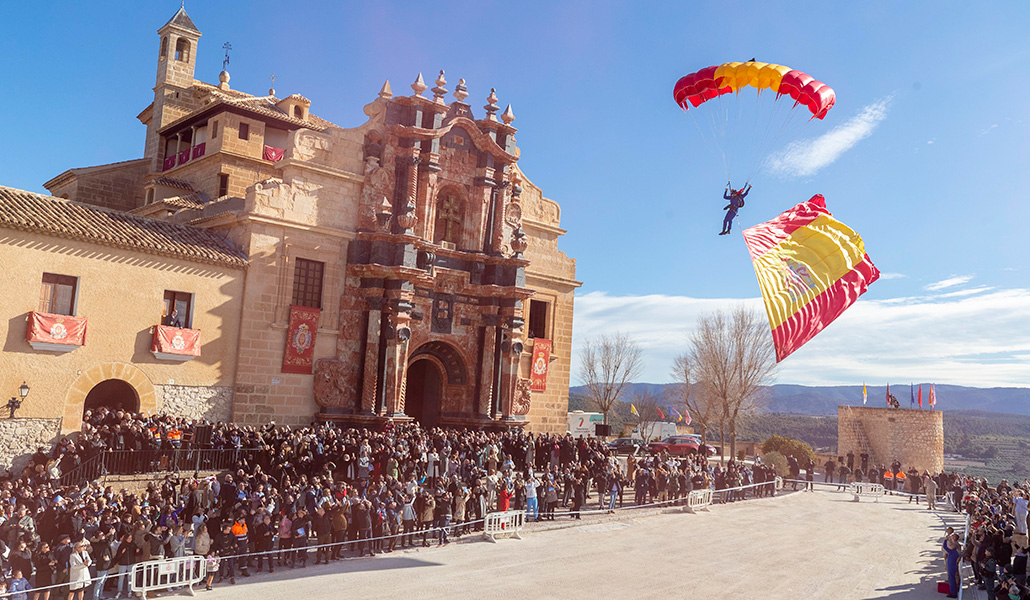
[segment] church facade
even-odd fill
[[[135,379],[113,404],[158,411],[185,405],[173,399],[188,395],[195,416],[257,424],[271,420],[298,425],[321,419],[366,426],[415,419],[428,426],[525,427],[535,431],[565,431],[576,263],[557,248],[562,210],[521,172],[513,110],[501,107],[491,89],[481,110],[472,108],[464,79],[450,87],[442,70],[431,86],[419,75],[408,94],[394,94],[388,81],[364,108],[365,123],[344,129],[313,114],[311,101],[299,94],[255,96],[234,90],[224,69],[215,85],[197,80],[194,74],[201,33],[182,8],[159,31],[155,100],[137,116],[146,127],[145,153],[141,159],[66,171],[44,184],[54,198],[12,190],[31,210],[50,211],[46,203],[88,211],[87,219],[128,220],[141,230],[164,227],[171,238],[197,236],[202,250],[184,249],[174,260],[191,261],[192,252],[217,253],[217,268],[179,270],[174,289],[164,289],[160,300],[141,298],[142,323],[161,320],[128,346],[196,339],[192,360],[167,352],[105,351],[108,380],[130,371]],[[29,417],[64,417],[63,430],[74,430],[93,386],[53,367],[71,353],[30,345],[32,318],[53,318],[51,304],[8,308],[10,322],[26,321],[24,348],[12,333],[2,356],[5,386],[33,378],[50,400],[22,407]],[[28,213],[21,226],[10,225],[0,253],[36,265],[29,278],[77,269],[95,279],[122,277],[111,260],[85,265],[48,266],[46,255],[16,256],[17,240],[36,219]],[[77,372],[93,368],[85,341],[78,350]],[[86,297],[86,275],[56,273],[82,283],[68,293]],[[57,239],[68,235],[43,228],[31,234]],[[75,243],[104,244],[101,234]],[[65,315],[102,322],[100,315]],[[146,252],[124,246],[117,253]]]

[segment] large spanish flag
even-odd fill
[[[768,222],[746,229],[743,234],[754,264],[770,322],[778,362],[789,356],[833,321],[858,299],[879,276],[879,272],[865,253],[863,241],[857,233],[833,217],[827,209],[823,195],[815,195]]]

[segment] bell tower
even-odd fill
[[[165,125],[189,113],[197,107],[197,102],[192,92],[199,39],[202,35],[186,12],[182,5],[171,19],[158,30],[159,38],[157,75],[154,90],[155,95],[147,133],[145,156],[155,158],[158,153],[158,137],[156,132]]]

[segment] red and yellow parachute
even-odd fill
[[[836,102],[836,95],[831,87],[803,72],[787,66],[753,61],[731,62],[705,68],[681,77],[675,85],[673,92],[675,102],[691,115],[705,146],[711,144],[720,152],[727,180],[744,177],[749,182],[780,152],[800,136],[807,122],[822,121]],[[755,93],[741,93],[748,87],[755,89]]]
[[[688,104],[696,108],[701,104],[716,97],[733,92],[745,87],[752,87],[758,90],[769,89],[777,94],[790,96],[798,104],[806,106],[815,118],[822,120],[837,100],[831,87],[803,72],[781,65],[750,61],[745,63],[733,62],[705,68],[680,78],[674,88],[674,100],[685,110],[689,109]]]

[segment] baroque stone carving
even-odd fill
[[[384,199],[392,196],[393,190],[393,180],[389,169],[379,166],[379,161],[375,156],[366,157],[365,171],[365,177],[362,187],[361,227],[368,229],[376,229],[378,225],[376,215]]]
[[[352,404],[344,394],[345,382],[345,364],[340,360],[323,358],[316,361],[313,386],[315,400],[322,408],[342,408]]]
[[[512,405],[512,414],[517,415],[527,415],[531,407],[531,379],[519,377],[516,383]]]
[[[329,140],[323,136],[300,130],[295,134],[294,143],[291,154],[291,158],[297,158],[301,160],[309,161],[326,154],[329,148]]]

